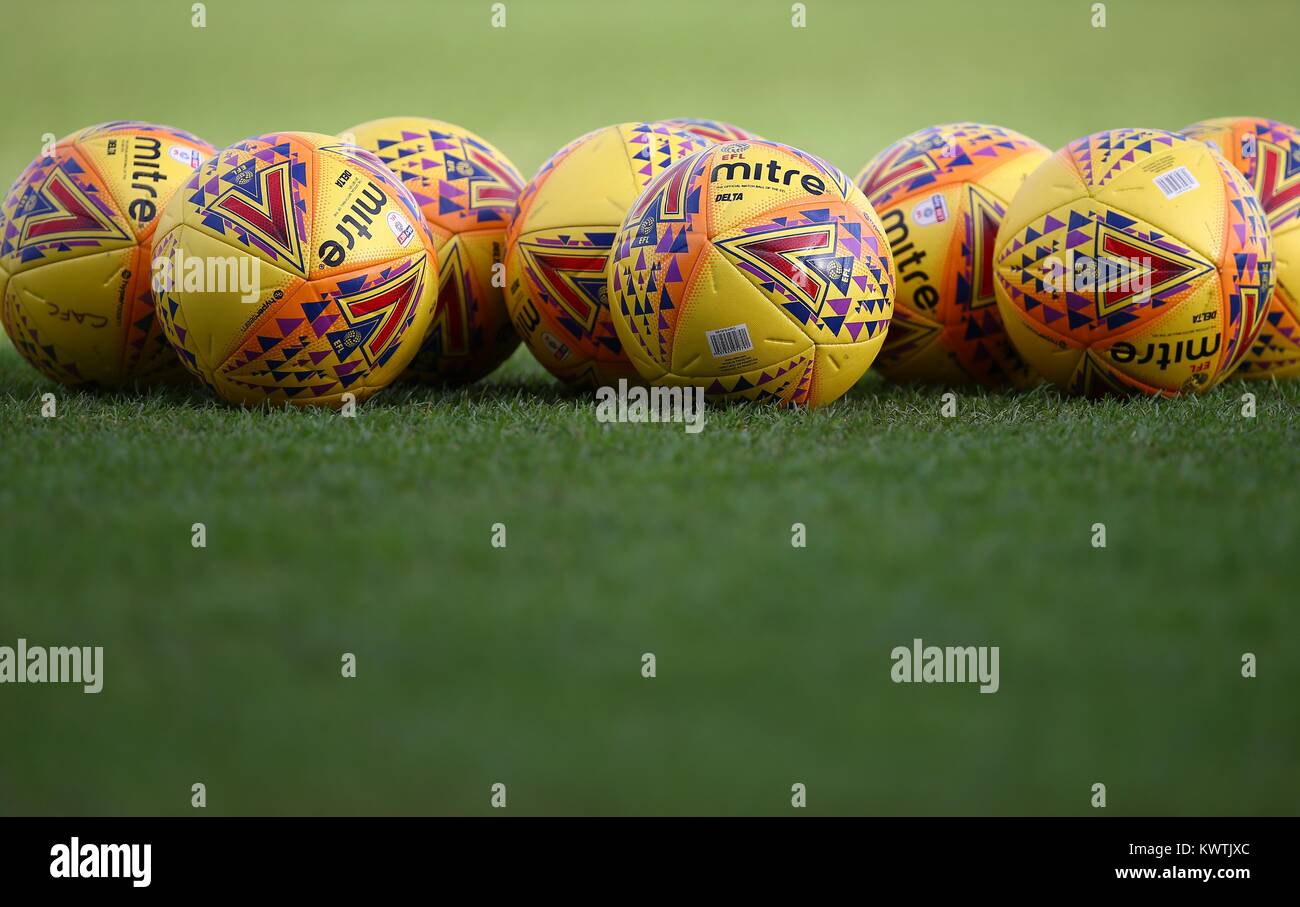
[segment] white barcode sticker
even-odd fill
[[[748,332],[747,325],[741,324],[732,327],[711,331],[706,331],[706,335],[710,348],[713,357],[718,358],[754,349]]]
[[[1198,188],[1200,184],[1185,166],[1179,166],[1169,171],[1158,175],[1154,177],[1154,182],[1167,199],[1172,199],[1180,195]]]

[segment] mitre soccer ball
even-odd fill
[[[113,122],[83,129],[54,144],[24,170],[7,194],[0,215],[0,319],[18,351],[47,377],[68,385],[92,384],[109,387],[186,377],[156,319],[150,285],[151,249],[163,206],[215,149],[197,137],[170,127],[137,122]]]
[[[893,308],[894,268],[882,225],[867,200],[845,174],[811,154],[771,141],[718,144],[684,159],[650,184],[629,212],[618,235],[610,278],[610,306],[619,337],[642,378],[659,385],[700,387],[711,400],[744,399],[814,407],[831,402],[847,391],[870,366],[886,337]]]
[[[639,192],[648,182],[691,153],[709,145],[705,140],[659,123],[626,123],[596,130],[575,140],[550,158],[525,187],[509,229],[506,263],[506,298],[513,324],[538,360],[552,373],[569,383],[596,387],[615,384],[620,378],[636,380],[637,373],[627,359],[610,316],[606,294],[608,261],[616,232]]]
[[[1167,131],[1119,128],[1079,139],[1049,158],[1028,176],[1008,209],[997,237],[997,301],[1009,334],[1029,366],[1060,387],[1079,394],[1173,394],[1205,391],[1227,376],[1246,355],[1260,330],[1272,288],[1273,253],[1266,219],[1253,191],[1236,169],[1208,145]]]
[[[1254,344],[1247,349],[1234,376],[1244,378],[1292,378],[1300,376],[1300,130],[1292,126],[1263,118],[1242,117],[1205,120],[1181,131],[1184,135],[1212,142],[1246,178],[1255,191],[1270,226],[1276,260],[1275,285],[1262,328]]]
[[[1006,335],[996,303],[993,259],[995,238],[1008,205],[1028,173],[1050,156],[1050,150],[1019,133],[993,125],[963,123],[925,128],[896,142],[869,161],[856,180],[883,222],[898,272],[898,288],[893,321],[875,368],[891,379],[956,386],[977,383],[992,387],[1029,384],[1032,376]]]
[[[396,117],[364,123],[345,131],[342,137],[376,154],[394,172],[416,200],[431,231],[438,254],[437,306],[428,336],[401,378],[428,383],[454,385],[476,381],[494,370],[509,357],[520,341],[505,308],[503,262],[507,222],[517,202],[523,179],[504,153],[475,133],[443,121],[414,117]]]
[[[154,282],[159,314],[168,337],[188,369],[228,401],[336,405],[361,400],[388,384],[408,365],[425,337],[434,308],[437,265],[432,236],[413,197],[381,162],[369,152],[324,134],[285,132],[249,138],[220,151],[202,167],[164,210],[154,257]]]
[[[711,142],[720,143],[739,141],[759,140],[761,137],[738,126],[722,121],[692,118],[676,118],[662,121],[667,125],[679,130],[690,133]]]

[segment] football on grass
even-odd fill
[[[418,117],[396,117],[359,124],[341,134],[348,140],[372,152],[390,168],[413,195],[432,234],[438,254],[437,308],[425,341],[401,378],[432,384],[457,385],[473,382],[494,371],[517,348],[520,339],[509,320],[503,296],[504,280],[498,269],[504,257],[506,227],[522,186],[521,174],[500,150],[476,134],[454,124]]]
[[[636,380],[637,373],[628,360],[610,316],[606,292],[609,256],[619,227],[642,187],[686,156],[709,145],[708,141],[659,123],[638,122],[604,127],[578,138],[552,156],[525,187],[509,230],[506,264],[506,296],[513,323],[540,364],[568,383],[596,387],[615,383],[619,378]]]
[[[1235,376],[1243,378],[1300,378],[1300,129],[1280,122],[1252,117],[1208,119],[1181,131],[1187,136],[1212,142],[1252,185],[1268,220],[1276,257],[1275,286],[1265,317],[1265,322],[1254,344],[1245,353]]]
[[[186,377],[155,316],[150,277],[152,249],[163,206],[215,149],[197,137],[169,127],[137,122],[114,122],[86,128],[52,145],[25,168],[6,196],[0,216],[0,319],[19,353],[48,377],[65,384],[113,387]]]
[[[219,395],[232,402],[337,405],[362,400],[387,385],[407,366],[423,342],[434,310],[438,265],[431,235],[415,200],[386,166],[370,153],[327,135],[285,132],[246,139],[220,151],[199,170],[165,210],[154,255],[154,282],[158,308],[167,336],[188,368]]]
[[[701,387],[711,400],[744,399],[813,407],[831,402],[847,391],[870,366],[885,340],[893,308],[894,268],[882,225],[865,197],[845,174],[814,155],[771,141],[749,141],[716,145],[681,161],[655,180],[634,203],[618,235],[610,278],[610,307],[621,342],[643,379],[658,384]]]
[[[996,294],[1008,334],[1029,366],[1060,387],[1079,394],[1174,394],[1206,391],[1233,372],[1260,333],[1272,288],[1273,254],[1266,218],[1253,190],[1237,170],[1209,145],[1167,131],[1119,128],[1081,138],[1050,157],[1028,176],[1005,214],[996,242]]]
[[[1031,374],[1006,335],[996,303],[993,258],[995,238],[1006,209],[1027,174],[1051,155],[1046,147],[1012,130],[988,124],[960,123],[924,129],[895,142],[869,161],[858,176],[858,184],[883,221],[899,274],[896,307],[888,336],[875,367],[890,379],[944,385],[1024,386],[1032,382]]]

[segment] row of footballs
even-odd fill
[[[108,123],[70,136],[26,168],[5,200],[0,264],[5,328],[22,354],[56,381],[110,385],[175,378],[177,360],[227,400],[336,403],[350,393],[362,398],[400,377],[451,384],[477,380],[500,364],[523,337],[540,362],[564,380],[606,385],[620,378],[702,386],[710,396],[821,405],[845,392],[878,356],[885,374],[904,380],[1023,385],[1042,375],[1075,391],[1172,392],[1207,388],[1239,365],[1246,374],[1289,374],[1296,366],[1293,295],[1271,292],[1272,251],[1258,196],[1264,195],[1274,237],[1291,239],[1300,146],[1294,129],[1260,119],[1209,121],[1190,133],[1222,148],[1246,179],[1202,142],[1155,130],[1116,130],[1082,139],[1056,154],[1010,129],[971,123],[923,129],[880,152],[854,182],[820,158],[721,123],[695,120],[624,124],[590,132],[554,154],[527,185],[500,149],[468,131],[436,120],[396,118],[366,123],[336,137],[288,132],[245,140],[219,152],[179,130],[139,123]],[[1061,259],[1079,277],[1075,255],[1087,265],[1087,286],[1050,280]],[[255,280],[217,287],[222,272]]]

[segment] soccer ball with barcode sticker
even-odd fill
[[[707,141],[657,122],[607,126],[578,138],[552,156],[524,188],[508,232],[506,260],[506,300],[514,326],[540,363],[565,382],[596,387],[615,383],[621,378],[637,380],[637,372],[629,363],[610,316],[606,294],[608,262],[614,238],[629,207],[646,184],[686,156],[708,145]]]
[[[419,204],[438,250],[438,304],[427,338],[400,379],[432,384],[458,385],[473,382],[489,374],[510,356],[520,342],[504,304],[504,276],[497,273],[504,257],[506,227],[524,181],[510,160],[487,140],[455,124],[419,117],[395,117],[363,123],[341,133],[344,138],[374,153],[397,174]]]
[[[248,138],[222,150],[204,164],[164,210],[154,254],[154,281],[158,311],[167,336],[188,368],[220,396],[232,402],[337,405],[361,401],[390,383],[408,365],[427,333],[436,301],[437,259],[431,235],[417,203],[392,172],[370,152],[327,135],[285,131]]]
[[[813,407],[830,403],[848,390],[870,366],[884,342],[892,313],[895,283],[894,266],[882,225],[868,201],[845,174],[814,155],[771,141],[718,144],[681,161],[650,184],[633,205],[618,235],[610,278],[610,304],[619,337],[642,377],[656,384],[701,387],[711,400],[747,399]]]
[[[156,318],[150,284],[151,250],[163,206],[215,149],[205,141],[172,127],[124,120],[86,128],[53,144],[27,166],[9,191],[0,210],[0,319],[18,351],[45,376],[65,384],[111,387],[187,378]]]
[[[988,124],[960,123],[922,129],[888,146],[864,166],[856,181],[883,221],[899,273],[897,300],[890,331],[875,367],[892,380],[955,385],[1024,386],[1033,382],[1033,376],[1008,339],[995,301],[993,256],[995,237],[1006,209],[1027,174],[1052,154],[1046,147],[1012,130]]]
[[[1252,185],[1269,222],[1276,260],[1275,287],[1260,333],[1243,358],[1234,376],[1244,378],[1300,378],[1300,128],[1256,116],[1204,120],[1182,130],[1185,135],[1213,143]]]
[[[1070,143],[1031,172],[1010,205],[996,239],[996,298],[1009,335],[1028,365],[1059,386],[1079,395],[1203,393],[1231,373],[1246,355],[1264,323],[1273,283],[1273,252],[1266,218],[1253,190],[1237,170],[1209,145],[1166,131],[1129,128],[1097,133]]]

